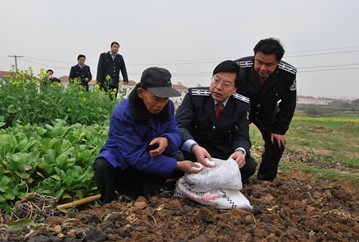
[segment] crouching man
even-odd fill
[[[242,181],[246,180],[256,172],[256,162],[250,155],[249,151],[251,144],[249,138],[249,123],[248,116],[250,104],[248,98],[236,93],[237,88],[239,83],[237,78],[239,67],[236,62],[228,60],[222,62],[216,66],[213,72],[212,79],[209,87],[194,88],[190,88],[183,101],[176,113],[176,119],[180,128],[183,143],[182,147],[185,157],[194,161],[197,161],[206,166],[211,168],[211,164],[205,161],[205,157],[210,160],[212,157],[226,160],[231,157],[236,161],[241,171]]]
[[[111,116],[108,137],[106,143],[102,148],[93,165],[95,175],[95,179],[101,195],[100,200],[103,203],[111,202],[117,198],[117,193],[135,198],[141,195],[146,195],[146,187],[150,184],[154,184],[158,185],[163,184],[166,179],[174,176],[177,170],[188,173],[197,173],[196,165],[191,161],[185,160],[179,149],[181,142],[181,135],[174,117],[174,104],[169,99],[169,97],[180,96],[180,93],[172,87],[171,80],[171,75],[169,71],[165,69],[157,67],[152,67],[147,69],[142,73],[141,80],[130,94],[129,98],[121,101],[115,108]]]

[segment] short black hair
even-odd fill
[[[52,69],[48,69],[47,72],[51,72],[53,75],[54,71]]]
[[[116,44],[116,45],[120,46],[121,45],[117,42],[115,41],[111,43],[111,47]]]
[[[275,54],[276,58],[277,61],[279,62],[282,58],[284,55],[285,50],[284,49],[279,39],[271,38],[266,38],[268,39],[263,39],[258,42],[254,48],[254,54],[258,53],[256,52],[261,52],[266,55],[268,55]]]
[[[86,59],[86,56],[82,54],[79,54],[77,58],[77,60],[78,60],[83,57],[84,58]]]
[[[223,72],[235,73],[236,75],[235,86],[238,87],[238,80],[239,66],[236,61],[231,60],[227,60],[218,64],[213,71],[212,77],[213,76],[218,73]]]

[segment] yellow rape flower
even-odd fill
[[[111,94],[111,95],[115,95],[117,91],[117,89],[116,88],[112,89]]]
[[[44,69],[40,69],[39,77],[42,79],[45,78],[49,77],[48,76],[47,71]]]

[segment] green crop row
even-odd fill
[[[0,207],[9,212],[17,200],[22,198],[26,194],[33,192],[38,192],[47,195],[53,196],[64,202],[80,199],[84,197],[95,193],[96,187],[93,177],[92,163],[106,139],[108,130],[108,121],[101,125],[96,124],[89,126],[79,124],[67,125],[64,120],[54,120],[52,125],[39,126],[37,125],[19,125],[5,129],[0,129]]]
[[[38,77],[34,76],[30,68],[29,70],[15,73],[0,80],[0,98],[1,102],[0,111],[0,127],[4,128],[13,126],[17,124],[47,124],[56,119],[63,119],[69,124],[81,123],[87,125],[98,123],[102,123],[109,118],[109,116],[117,102],[109,100],[108,95],[97,88],[87,93],[84,88],[76,82],[72,83],[65,87],[58,83],[46,84],[48,77],[42,69]]]

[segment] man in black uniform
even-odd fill
[[[243,181],[255,173],[256,167],[256,162],[250,155],[249,150],[251,145],[249,138],[249,122],[248,118],[249,104],[248,98],[236,93],[238,83],[237,78],[239,67],[235,61],[224,61],[217,66],[214,70],[210,87],[200,88],[190,88],[183,101],[176,113],[176,120],[180,128],[182,140],[182,149],[186,158],[193,161],[197,161],[210,168],[211,164],[207,163],[205,158],[211,159],[211,157],[227,160],[230,157],[236,161],[240,169]]]
[[[100,83],[100,89],[112,92],[113,90],[115,91],[114,98],[116,99],[117,96],[120,77],[120,70],[122,74],[123,78],[124,85],[128,83],[128,79],[126,67],[123,56],[118,53],[120,46],[118,42],[111,42],[111,51],[107,52],[101,54],[99,59],[97,71],[97,76],[96,80]],[[112,94],[110,97],[113,98]]]
[[[45,82],[45,86],[46,85],[50,84],[49,85],[53,83],[59,83],[60,85],[61,81],[61,80],[53,76],[54,72],[52,69],[49,69],[47,70],[48,78],[47,82]]]
[[[78,64],[74,66],[71,67],[70,73],[69,77],[70,81],[76,78],[78,78],[80,82],[80,84],[86,88],[86,91],[89,91],[89,87],[88,82],[90,82],[92,79],[92,75],[90,69],[91,68],[87,65],[85,65],[85,61],[86,59],[85,55],[79,54],[77,60],[78,60]]]
[[[251,103],[249,120],[257,126],[261,133],[265,143],[265,150],[263,154],[257,177],[258,179],[271,181],[277,176],[278,165],[284,150],[286,143],[286,139],[285,134],[288,129],[296,107],[296,68],[281,60],[284,54],[284,50],[278,39],[268,38],[258,42],[254,49],[254,56],[246,57],[236,60],[240,68],[240,83],[237,90],[238,93],[248,97]]]

